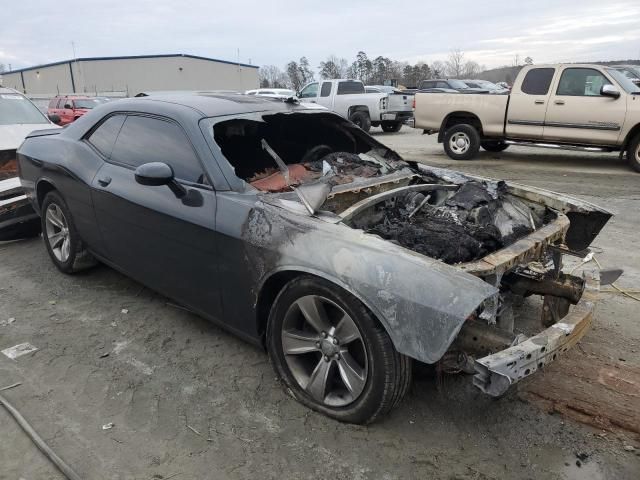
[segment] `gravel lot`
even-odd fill
[[[19,387],[3,392],[49,443],[83,478],[92,479],[284,479],[303,478],[360,479],[490,479],[494,478],[569,479],[640,479],[640,326],[637,301],[605,292],[593,327],[580,345],[545,371],[530,378],[500,400],[489,399],[470,386],[470,376],[434,377],[418,369],[413,389],[403,404],[386,419],[367,427],[341,424],[309,411],[285,393],[275,379],[266,354],[188,312],[167,303],[166,299],[103,265],[79,276],[63,276],[50,263],[40,239],[0,244],[0,350],[27,341],[39,349],[14,361],[0,354],[0,387],[22,381]],[[630,289],[640,289],[640,256],[636,248],[640,222],[640,174],[633,174],[615,154],[582,154],[513,147],[500,154],[484,153],[478,161],[458,163],[447,158],[435,139],[405,127],[398,134],[385,134],[374,128],[375,136],[409,159],[572,194],[601,205],[617,214],[594,244],[600,261],[607,266],[623,266],[626,271],[619,284]],[[62,478],[4,411],[0,409],[0,478],[33,480]],[[113,422],[113,428],[105,430],[101,426]]]

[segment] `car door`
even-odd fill
[[[320,88],[319,95],[316,100],[318,104],[330,109],[332,108],[332,102],[331,91],[333,82],[327,81],[322,81]]]
[[[73,106],[73,100],[66,98],[62,98],[59,104],[61,123],[62,125],[66,125],[72,122],[73,112],[72,108]]]
[[[314,82],[307,85],[302,89],[300,93],[299,98],[302,102],[306,102],[317,103],[318,91],[318,82]]]
[[[514,86],[510,95],[507,114],[506,133],[508,137],[518,139],[533,140],[542,138],[547,107],[549,99],[552,81],[556,72],[555,68],[543,67],[529,69]]]
[[[605,85],[614,85],[613,81],[602,72],[594,68],[574,67],[566,67],[562,69],[554,92],[551,96],[546,115],[543,138],[550,141],[557,141],[583,144],[616,145],[626,114],[626,99],[622,90],[619,98],[601,95],[601,88]]]
[[[113,147],[103,152],[105,162],[93,181],[94,208],[108,258],[115,266],[149,287],[177,300],[195,310],[213,317],[222,317],[218,283],[215,232],[216,196],[187,135],[179,124],[168,118],[129,113],[123,121]],[[164,162],[173,168],[176,181],[186,189],[186,196],[178,198],[168,186],[144,186],[136,182],[134,172],[136,167],[149,162]]]

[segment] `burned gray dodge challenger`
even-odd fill
[[[67,274],[103,262],[254,343],[265,345],[275,370],[294,397],[307,406],[341,421],[365,423],[380,417],[400,402],[411,384],[412,361],[439,365],[443,370],[474,373],[473,384],[494,397],[553,360],[580,339],[588,329],[600,280],[615,273],[575,277],[562,271],[563,255],[582,255],[612,214],[590,204],[541,190],[487,180],[408,162],[348,121],[332,113],[297,104],[237,95],[181,94],[118,101],[100,106],[62,130],[34,131],[17,151],[22,185],[41,218],[44,242],[54,265]],[[519,315],[515,310],[530,295],[542,296],[537,316]]]

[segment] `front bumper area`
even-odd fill
[[[587,332],[591,324],[600,285],[599,277],[597,272],[585,272],[585,290],[579,302],[571,308],[568,314],[558,322],[540,333],[527,339],[516,345],[476,360],[474,366],[476,372],[473,378],[473,384],[484,392],[492,396],[499,396],[503,394],[514,384],[554,361],[561,354],[565,352],[579,341]]]

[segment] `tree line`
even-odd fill
[[[351,63],[345,58],[334,55],[329,56],[317,66],[317,72],[313,71],[307,58],[303,56],[298,61],[292,60],[282,69],[274,65],[265,65],[259,69],[260,88],[288,88],[298,91],[306,84],[316,79],[316,75],[321,79],[349,78],[361,80],[367,85],[381,85],[388,81],[394,81],[398,84],[409,88],[418,86],[421,80],[433,78],[475,78],[484,68],[474,61],[465,59],[465,53],[460,50],[452,50],[444,61],[433,61],[430,66],[424,62],[418,62],[414,64],[404,61],[398,61],[382,56],[378,56],[372,59],[363,51],[359,51]]]

